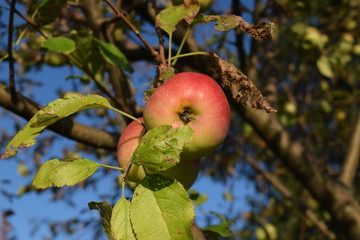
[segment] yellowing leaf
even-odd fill
[[[52,160],[45,162],[40,168],[36,174],[32,182],[33,186],[39,189],[43,189],[54,186],[61,187],[67,185],[73,185],[87,178],[93,174],[97,170],[99,166],[97,163],[87,159],[74,159],[65,161],[61,161],[57,159],[52,159]]]
[[[189,24],[193,21],[192,20],[199,10],[199,5],[195,4],[188,6],[182,5],[172,6],[161,11],[156,17],[156,22],[157,26],[164,30],[166,32],[170,35],[175,31],[175,27],[181,20],[186,19]]]
[[[165,125],[157,128],[150,129],[142,138],[138,147],[135,151],[132,159],[132,163],[138,166],[143,165],[148,169],[156,171],[163,171],[168,169],[177,164],[180,160],[180,153],[182,152],[184,145],[190,141],[193,135],[193,131],[190,127],[184,126],[174,129],[170,126]]]
[[[130,205],[130,217],[133,228],[138,240],[139,239],[174,240],[189,240],[193,239],[190,229],[194,215],[194,207],[189,199],[185,190],[178,182],[160,175],[148,175],[140,185],[135,190],[132,201]]]
[[[110,224],[111,224],[111,230],[113,238],[117,240],[123,239],[130,240],[136,240],[136,238],[133,232],[130,220],[129,212],[130,206],[130,202],[123,197],[116,203],[116,204],[113,209],[112,212]]]
[[[331,67],[329,58],[326,56],[320,56],[322,57],[318,58],[316,64],[318,69],[320,73],[326,77],[331,78],[334,76],[334,73]]]
[[[72,93],[65,95],[62,99],[58,99],[50,103],[45,107],[34,115],[23,129],[19,131],[9,143],[6,148],[6,152],[0,158],[7,158],[15,155],[18,149],[21,148],[29,147],[35,144],[36,142],[35,138],[48,126],[58,121],[59,120],[79,111],[86,109],[93,108],[105,108],[115,110],[110,104],[107,99],[99,95],[92,94],[88,95],[83,95],[76,93]]]

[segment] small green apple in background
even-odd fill
[[[143,115],[147,130],[163,125],[170,125],[174,128],[185,125],[190,127],[195,131],[191,141],[185,145],[181,157],[182,160],[190,160],[200,158],[212,152],[221,145],[227,135],[230,124],[230,108],[224,92],[214,79],[204,74],[189,72],[184,72],[175,75],[168,80],[155,91],[150,97],[146,103]]]
[[[139,144],[142,137],[146,131],[142,125],[135,121],[133,121],[126,127],[121,136],[118,143],[117,152],[117,156],[118,162],[120,167],[123,167],[130,161],[135,150]],[[178,180],[184,187],[185,189],[189,189],[195,181],[198,175],[200,168],[200,158],[192,161],[182,161],[173,167],[165,171],[158,172],[160,174]],[[130,181],[139,183],[144,179],[146,175],[143,167],[141,166],[132,165],[128,173],[127,178]],[[142,118],[138,119],[143,122]],[[151,172],[147,171],[149,173],[155,173]]]
[[[65,65],[67,62],[67,60],[65,56],[60,53],[51,51],[47,51],[49,52],[46,52],[43,59],[45,63],[51,66],[55,67],[59,67]]]

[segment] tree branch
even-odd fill
[[[331,215],[337,227],[341,229],[347,239],[360,239],[360,207],[358,203],[342,183],[337,181],[324,171],[324,167],[317,164],[309,153],[306,152],[300,142],[293,141],[288,133],[283,127],[278,120],[276,114],[268,114],[264,111],[245,108],[238,104],[234,103],[241,114],[253,127],[262,139],[266,142],[268,146],[280,160],[297,178],[309,191],[312,195]]]
[[[337,237],[336,236],[333,232],[329,230],[326,224],[316,216],[314,212],[304,203],[295,198],[289,189],[284,185],[272,174],[266,171],[257,164],[256,161],[247,156],[244,160],[248,163],[258,172],[270,183],[282,194],[288,199],[292,201],[298,209],[298,210],[304,214],[307,219],[309,219],[320,232],[329,239],[334,239]]]
[[[106,64],[105,66],[109,74],[110,81],[112,85],[115,97],[113,97],[108,93],[107,96],[111,97],[115,104],[120,108],[131,115],[136,115],[135,105],[136,106],[134,97],[133,96],[133,92],[126,78],[125,74],[118,68],[110,64]],[[84,13],[85,13],[86,21],[89,22],[89,26],[93,31],[97,37],[103,40],[106,39],[110,42],[114,42],[112,40],[107,38],[111,35],[107,34],[107,30],[108,24],[102,24],[107,21],[105,21],[100,5],[98,1],[80,0],[79,4]],[[108,91],[100,85],[98,86],[103,92],[107,93]],[[125,119],[125,121],[130,121],[130,119]]]
[[[146,47],[151,53],[155,58],[158,63],[161,63],[161,60],[159,54],[144,38],[136,27],[122,14],[110,0],[105,0],[105,1],[111,8],[115,13],[117,17],[123,20],[130,28],[143,43]]]
[[[340,177],[340,180],[346,185],[350,188],[352,188],[354,178],[359,164],[360,146],[360,116],[359,116],[355,124],[355,130],[354,130],[350,141],[349,146],[346,157]]]
[[[17,99],[16,98],[16,91],[14,75],[14,62],[12,45],[12,41],[14,29],[13,23],[14,21],[14,17],[16,0],[12,0],[10,6],[9,20],[8,33],[8,45],[7,52],[8,50],[9,68],[9,80],[10,84],[11,102],[15,104]]]
[[[94,147],[103,148],[108,150],[115,151],[117,147],[117,142],[119,138],[119,134],[115,133],[111,133],[84,125],[80,124],[68,117],[61,120],[47,128],[65,137]],[[16,105],[11,102],[11,96],[9,88],[4,84],[0,82],[0,106],[28,120],[32,118],[42,107],[31,100],[25,97],[18,93],[16,97],[18,100]]]

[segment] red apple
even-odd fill
[[[184,150],[181,154],[181,158],[189,160],[193,159],[200,158],[214,151],[223,141],[227,135],[230,123],[230,108],[226,96],[221,88],[214,79],[204,74],[189,72],[184,72],[175,75],[158,88],[151,96],[146,103],[143,115],[147,130],[163,125],[170,125],[174,128],[185,125],[190,127],[195,131],[191,141],[184,146]]]
[[[135,121],[133,121],[126,127],[121,136],[118,143],[117,152],[117,156],[118,162],[120,167],[123,167],[131,160],[133,153],[139,144],[142,137],[146,131],[142,125]],[[160,174],[177,180],[186,188],[184,189],[189,189],[195,181],[198,175],[200,168],[200,158],[192,161],[182,161],[173,167],[165,171],[157,172]],[[130,181],[140,183],[146,175],[143,167],[141,166],[131,165],[130,169],[126,178]],[[146,171],[149,173],[155,173],[148,170]],[[143,122],[142,118],[138,119]]]

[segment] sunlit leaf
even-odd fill
[[[191,190],[188,190],[188,193],[189,197],[192,201],[195,206],[199,206],[206,202],[208,199],[208,195],[206,194],[201,194],[197,191],[193,189],[189,189]]]
[[[107,100],[107,99],[99,95],[92,94],[88,95],[83,95],[76,93],[70,93],[66,95],[61,99],[58,99],[50,103],[45,107],[34,115],[23,129],[19,131],[9,143],[6,148],[6,152],[0,158],[7,158],[16,154],[18,148],[23,148],[31,146],[35,144],[36,142],[35,138],[48,126],[56,122],[61,119],[66,117],[79,111],[91,108],[105,108],[114,110],[114,109]]]
[[[112,212],[110,225],[111,223],[111,229],[113,238],[117,240],[123,239],[132,240],[136,240],[136,238],[133,232],[130,220],[129,212],[130,206],[130,202],[123,197],[115,204],[115,205]]]
[[[331,78],[334,76],[334,73],[331,67],[330,63],[329,58],[325,56],[322,56],[317,60],[316,64],[318,69],[320,73],[326,77]]]
[[[157,128],[150,129],[142,138],[138,147],[135,151],[132,159],[132,163],[136,165],[144,165],[148,169],[156,171],[163,171],[168,169],[177,164],[180,160],[180,154],[183,150],[183,146],[190,141],[192,137],[193,131],[190,127],[184,126],[174,129],[171,126],[165,125]]]
[[[20,162],[17,167],[17,173],[21,176],[25,177],[29,175],[30,171],[30,170],[24,162]]]
[[[233,236],[233,232],[227,227],[220,224],[216,225],[212,225],[205,228],[202,228],[201,230],[206,232],[207,231],[215,232],[216,233],[223,237],[229,237]]]
[[[42,47],[44,47],[50,50],[61,53],[68,54],[74,51],[75,49],[75,42],[72,40],[68,38],[62,37],[55,37],[46,40],[42,42]]]
[[[93,174],[97,170],[99,166],[97,163],[87,159],[75,159],[63,161],[57,159],[53,159],[44,163],[40,168],[34,177],[32,182],[33,186],[39,189],[43,189],[54,186],[61,187],[67,185],[73,185],[79,182],[84,180]]]
[[[88,203],[89,209],[99,211],[102,221],[102,228],[107,237],[108,240],[115,240],[112,236],[110,223],[112,215],[112,210],[111,206],[108,202],[104,201],[100,202],[93,202],[95,201]]]
[[[130,72],[133,72],[133,70],[125,55],[114,45],[110,43],[105,42],[95,38],[93,38],[94,42],[97,46],[101,54],[106,61],[124,70],[126,70]]]
[[[185,190],[182,185],[173,180],[160,175],[148,175],[145,179],[135,190],[132,201],[130,205],[130,216],[134,231],[138,239],[149,239],[166,240],[170,239],[175,240],[188,240],[193,239],[190,229],[194,215],[194,208]]]
[[[185,19],[188,23],[192,23],[192,20],[199,10],[200,6],[196,4],[192,4],[188,6],[186,6],[182,4],[183,5],[173,6],[169,7],[161,11],[156,17],[156,25],[162,29],[170,35],[174,32],[176,28],[175,27],[181,20]]]

